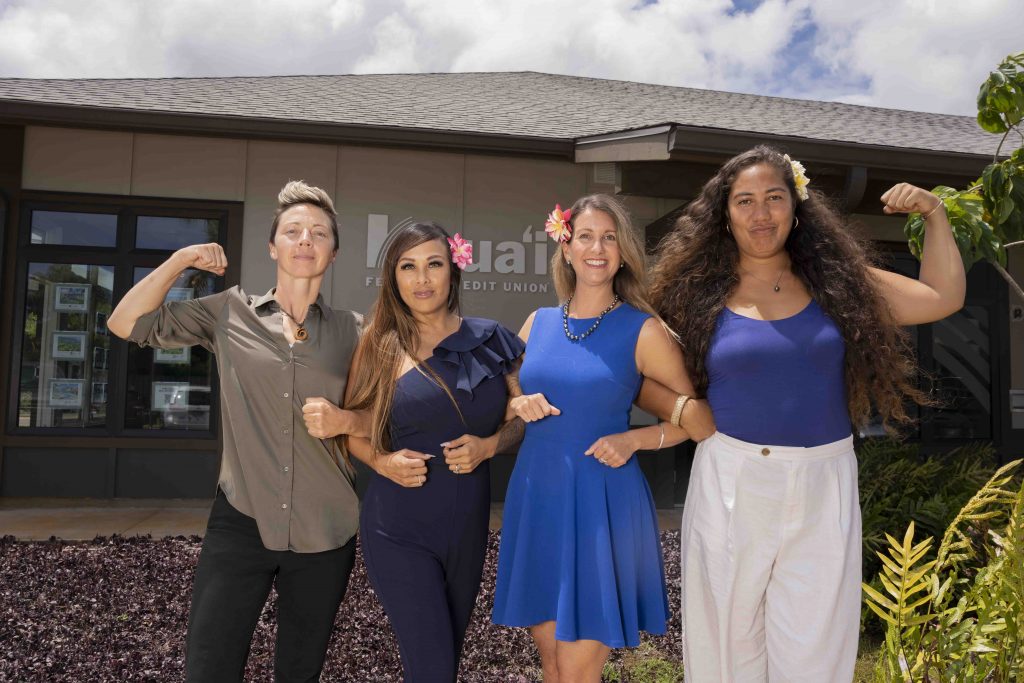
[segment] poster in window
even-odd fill
[[[108,336],[108,330],[106,324],[107,318],[107,314],[102,312],[96,312],[95,317],[95,326],[94,331],[96,335]]]
[[[108,349],[101,347],[94,347],[93,352],[93,362],[92,366],[94,370],[106,370],[108,367]]]
[[[164,349],[158,348],[154,350],[154,362],[168,364],[188,364],[190,361],[190,347],[184,347],[182,348]]]
[[[84,387],[84,380],[51,380],[49,388],[49,407],[60,407],[77,408],[81,407]]]
[[[190,300],[194,298],[194,288],[190,287],[172,287],[168,292],[165,298],[165,302]]]
[[[58,311],[88,311],[91,285],[85,284],[55,284],[55,296],[54,309]]]
[[[87,335],[84,333],[70,332],[53,332],[52,358],[60,360],[85,360],[85,355],[86,339]]]
[[[107,382],[92,382],[92,390],[91,403],[95,405],[100,404],[105,404],[107,401]]]
[[[151,411],[161,411],[166,410],[175,394],[180,390],[187,390],[190,385],[189,383],[171,382],[152,382],[152,392]]]

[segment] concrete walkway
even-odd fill
[[[156,538],[181,535],[203,535],[212,500],[182,499],[169,500],[133,499],[0,498],[0,536],[12,535],[21,540],[46,540],[52,536],[66,540],[90,540],[97,536],[110,536],[116,534],[124,536],[151,535]]]
[[[80,499],[58,498],[0,498],[0,536],[13,536],[19,540],[45,540],[54,537],[65,540],[91,540],[97,536],[150,536],[154,537],[203,535],[212,500],[198,499]],[[668,510],[657,510],[660,530],[678,530],[682,509]],[[501,527],[503,507],[500,503],[492,504],[489,527],[496,529]]]

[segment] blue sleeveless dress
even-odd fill
[[[635,456],[620,468],[611,468],[583,454],[597,438],[628,430],[631,407],[642,381],[635,364],[635,349],[640,330],[649,315],[625,303],[606,315],[597,331],[580,342],[570,342],[564,333],[560,308],[543,308],[536,312],[519,378],[524,394],[542,393],[562,414],[528,424],[506,495],[493,618],[496,624],[525,627],[554,619],[558,641],[597,640],[610,647],[638,646],[640,630],[663,635],[669,614],[656,515],[651,493]],[[589,328],[595,319],[569,319],[570,330],[577,335]]]

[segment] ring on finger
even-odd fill
[[[460,464],[455,464],[454,469],[454,471],[456,474],[460,474],[461,468]]]

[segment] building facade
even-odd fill
[[[108,81],[0,81],[0,217],[3,221],[2,280],[8,294],[0,305],[0,383],[7,387],[0,416],[0,496],[212,497],[219,460],[217,378],[211,354],[198,347],[174,351],[139,349],[109,335],[104,321],[120,295],[179,246],[218,240],[231,262],[224,278],[186,271],[168,297],[193,298],[237,284],[257,295],[272,287],[275,271],[266,246],[278,189],[292,178],[326,188],[339,207],[340,253],[323,286],[329,304],[366,312],[377,293],[381,252],[391,230],[407,221],[434,220],[473,241],[476,261],[463,278],[463,312],[493,317],[515,330],[533,309],[557,303],[547,267],[554,246],[542,231],[546,214],[556,202],[567,205],[586,192],[622,195],[652,247],[720,161],[759,142],[776,143],[804,162],[815,184],[840,202],[900,271],[916,272],[902,235],[903,219],[882,216],[878,197],[893,182],[962,185],[979,175],[995,145],[970,119],[539,74],[454,74],[446,75]],[[1024,391],[1024,323],[1001,278],[984,263],[969,274],[968,300],[963,312],[914,332],[922,365],[934,375],[945,405],[924,411],[914,437],[932,449],[971,441],[991,441],[1007,456],[1024,445],[1024,412],[1014,412],[1013,397]],[[681,503],[687,465],[686,450],[642,456],[659,506]],[[510,455],[494,462],[495,497],[500,499],[513,461]],[[1015,253],[1009,271],[1024,277],[1024,257]],[[552,112],[551,93],[561,102]]]

